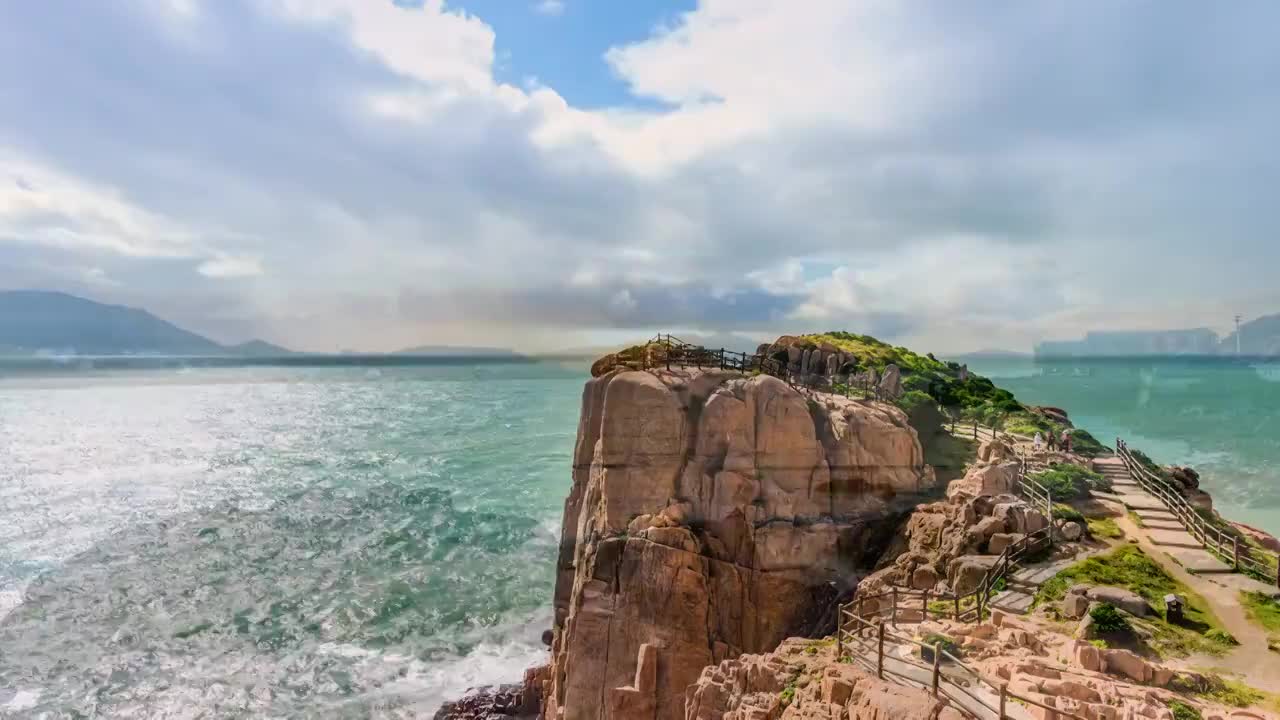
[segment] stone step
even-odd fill
[[[991,599],[990,606],[1010,613],[1021,615],[1026,614],[1030,609],[1035,599],[1033,594],[1024,593],[1014,589],[1007,589]]]

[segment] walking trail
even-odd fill
[[[1141,520],[1141,527],[1125,514],[1116,519],[1128,538],[1136,538],[1140,548],[1177,580],[1201,595],[1224,626],[1240,643],[1233,651],[1222,657],[1199,655],[1180,661],[1187,668],[1213,669],[1237,675],[1250,685],[1271,689],[1280,675],[1280,655],[1268,649],[1267,633],[1247,616],[1239,601],[1239,592],[1244,590],[1275,594],[1275,588],[1233,571],[1230,567],[1203,548],[1163,504],[1133,481],[1118,458],[1101,458],[1095,461],[1095,467],[1111,480],[1116,497]]]

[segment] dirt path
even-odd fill
[[[1189,573],[1160,547],[1153,543],[1147,532],[1122,514],[1115,520],[1128,537],[1137,538],[1139,547],[1173,577],[1201,595],[1224,626],[1240,643],[1232,652],[1224,656],[1196,655],[1174,663],[1189,669],[1211,669],[1237,675],[1247,683],[1257,688],[1272,689],[1280,675],[1280,655],[1268,649],[1266,632],[1248,618],[1238,600],[1238,590],[1219,584],[1206,577]]]

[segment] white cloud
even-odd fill
[[[11,149],[0,148],[0,242],[35,244],[73,250],[106,251],[132,257],[155,258],[191,257],[197,253],[195,235],[177,222],[132,203],[116,188],[94,184],[28,158]]]
[[[219,256],[201,263],[197,268],[197,272],[207,277],[214,278],[241,278],[258,276],[262,274],[261,258],[252,257]]]
[[[1263,78],[1280,68],[1280,53],[1266,33],[1278,11],[1262,5],[1219,10],[1138,3],[1050,8],[1028,3],[991,18],[947,1],[815,0],[804,5],[762,0],[706,0],[641,41],[612,49],[603,59],[637,96],[669,105],[583,109],[544,84],[508,85],[495,79],[495,31],[480,19],[439,0],[408,8],[380,0],[166,0],[139,14],[96,3],[74,18],[36,2],[14,7],[10,43],[0,46],[0,147],[18,148],[0,158],[0,284],[74,276],[89,284],[88,266],[132,289],[139,300],[172,298],[177,289],[223,294],[224,305],[293,344],[407,345],[428,331],[461,343],[577,325],[601,330],[667,323],[758,330],[873,323],[950,347],[1005,326],[1011,342],[1073,332],[1087,322],[1130,322],[1097,310],[1110,304],[1179,322],[1166,296],[1171,285],[1192,298],[1248,297],[1251,308],[1279,302],[1266,269],[1280,262],[1268,189],[1280,173],[1271,137],[1280,109]],[[88,41],[93,33],[129,38],[127,58]],[[270,273],[271,283],[226,282]]]
[[[552,16],[560,16],[565,10],[566,5],[564,0],[540,0],[534,7],[535,12],[545,15]]]
[[[460,10],[447,9],[443,0],[426,0],[422,7],[403,7],[390,2],[376,2],[368,0],[260,0],[285,16],[304,21],[336,25],[348,34],[355,46],[375,57],[398,73],[432,85],[444,85],[482,92],[489,91],[494,85],[491,71],[494,58],[494,33],[488,25]]]

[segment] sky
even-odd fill
[[[466,0],[129,0],[59,3],[0,0],[0,288],[52,289],[135,306],[225,342],[260,337],[302,350],[387,350],[421,344],[484,344],[538,350],[614,342],[664,331],[736,332],[753,338],[830,328],[864,332],[924,350],[1029,349],[1036,340],[1074,338],[1091,329],[1230,328],[1232,316],[1280,312],[1280,269],[1279,128],[1280,4],[1250,0],[1225,5],[1166,1],[1015,3],[973,0]]]

